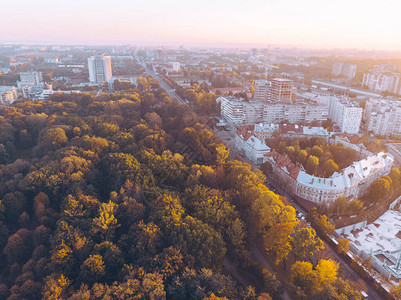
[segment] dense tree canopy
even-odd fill
[[[140,77],[136,88],[130,87],[130,93],[99,94],[96,98],[88,94],[55,95],[48,101],[23,101],[8,107],[0,107],[0,226],[0,297],[12,299],[207,299],[255,299],[257,292],[253,287],[244,288],[222,273],[225,258],[241,267],[249,266],[250,261],[246,238],[260,232],[266,250],[280,264],[294,248],[299,257],[307,257],[320,249],[320,244],[313,231],[304,229],[296,234],[298,223],[294,208],[263,185],[266,178],[263,173],[240,161],[230,161],[227,149],[189,107],[170,100],[158,82],[150,77]],[[194,100],[198,111],[213,111],[214,96],[196,86]],[[315,280],[330,280],[331,274],[320,270]],[[300,242],[305,235],[306,243]],[[315,147],[316,156],[320,153]]]

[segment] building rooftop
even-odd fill
[[[7,94],[13,92],[16,88],[17,87],[11,86],[0,86],[0,95],[3,94]]]
[[[357,185],[361,181],[377,170],[382,168],[394,162],[392,155],[382,152],[381,152],[376,155],[370,156],[365,159],[355,162],[350,166],[342,170],[343,171],[333,173],[331,177],[327,178],[322,178],[310,175],[305,172],[300,172],[296,180],[306,186],[327,190],[342,189]]]
[[[359,250],[362,250],[368,253],[379,250],[394,252],[398,252],[401,248],[401,241],[400,237],[401,231],[401,211],[389,210],[372,223],[361,229],[354,230],[343,236],[350,240],[350,243]]]

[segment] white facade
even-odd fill
[[[377,135],[387,136],[392,135],[397,136],[401,136],[401,102],[396,100],[388,100],[375,98],[371,98],[366,104],[364,115],[364,118],[367,125],[367,130]]]
[[[356,70],[357,66],[353,64],[350,64],[337,62],[333,64],[332,70],[332,74],[335,76],[343,75],[346,78],[350,80],[354,78],[355,78]]]
[[[318,177],[307,174],[302,168],[298,168],[287,158],[274,151],[265,156],[264,161],[271,162],[275,174],[279,180],[281,179],[288,188],[288,192],[303,199],[317,203],[328,202],[334,202],[339,196],[352,197],[360,197],[366,194],[372,182],[381,177],[386,175],[390,172],[394,162],[392,155],[388,153],[381,152],[376,155],[370,156],[365,159],[355,162],[350,166],[339,172],[335,172],[331,177],[327,178]]]
[[[44,60],[45,63],[51,63],[55,64],[59,63],[59,58],[57,57],[45,57]]]
[[[15,87],[11,86],[0,86],[0,104],[5,105],[9,105],[13,103],[16,100],[17,96],[17,92]]]
[[[265,101],[271,98],[270,97],[271,82],[266,80],[255,80],[254,87],[254,95],[253,100],[258,101]]]
[[[102,83],[107,82],[112,78],[111,60],[109,56],[101,55],[96,55],[88,58],[89,79],[91,83],[100,84],[104,84]]]
[[[180,63],[178,62],[173,62],[172,65],[172,69],[174,72],[178,72],[180,69]]]
[[[216,99],[217,102],[221,102],[221,114],[222,118],[226,120],[227,122],[235,125],[239,125],[243,123],[245,118],[244,111],[244,103],[233,96],[223,96]]]
[[[43,85],[43,80],[42,73],[40,72],[21,72],[20,75],[20,81],[17,82],[18,88],[21,89],[26,86],[32,86],[39,85]]]
[[[367,86],[371,90],[379,92],[387,92],[392,93],[396,95],[401,95],[401,73],[391,73],[373,72],[370,73],[365,73],[363,77],[362,86]]]
[[[319,102],[328,106],[329,115],[328,116],[335,124],[339,126],[341,132],[352,134],[355,134],[359,132],[362,119],[363,109],[359,105],[352,102],[347,98],[340,98],[333,96],[322,96],[319,98]]]
[[[303,123],[308,123],[313,121],[317,121],[321,122],[327,120],[328,114],[328,108],[324,105],[319,104],[299,103],[268,103],[264,105],[263,122],[268,123],[280,123],[284,121],[294,124]]]
[[[228,122],[235,125],[248,124],[253,124],[262,122],[267,123],[279,123],[285,121],[293,124],[304,123],[309,123],[313,121],[321,122],[327,120],[328,114],[328,107],[322,104],[297,103],[263,102],[258,101],[247,102],[239,100],[232,96],[224,96],[217,98],[216,102],[221,102],[221,116]]]
[[[246,131],[240,132],[237,131],[235,138],[235,146],[240,152],[244,153],[247,158],[251,161],[257,164],[263,163],[264,155],[271,151],[270,147],[269,147],[262,141],[253,135],[249,135]]]

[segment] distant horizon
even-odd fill
[[[0,29],[1,43],[29,43],[70,44],[124,44],[145,43],[172,44],[181,43],[185,45],[201,44],[214,45],[246,45],[253,47],[252,45],[285,45],[289,47],[296,47],[314,49],[366,49],[380,51],[401,51],[399,12],[401,11],[401,2],[396,0],[383,0],[379,3],[375,0],[340,0],[324,3],[317,0],[250,0],[246,2],[235,0],[205,0],[201,2],[178,0],[163,1],[159,0],[134,0],[129,2],[122,0],[107,1],[103,0],[61,0],[56,2],[48,0],[38,0],[34,2],[26,0],[5,0],[2,4],[2,25]]]
[[[97,47],[102,46],[109,47],[113,46],[120,47],[124,46],[141,47],[158,47],[177,48],[182,46],[185,48],[201,48],[224,49],[240,49],[244,50],[253,48],[262,49],[269,48],[310,50],[325,51],[361,51],[370,52],[401,53],[401,49],[397,49],[393,50],[369,48],[347,47],[318,47],[310,45],[282,44],[276,44],[250,43],[245,42],[241,43],[225,43],[203,42],[156,41],[149,41],[115,42],[91,43],[89,42],[85,43],[75,42],[67,43],[69,42],[41,41],[0,41],[0,45],[5,46],[52,46],[66,46],[77,47],[81,46],[90,47]]]

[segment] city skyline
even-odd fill
[[[401,8],[401,3],[394,0],[376,1],[348,1],[342,0],[322,5],[317,0],[295,1],[268,1],[254,0],[246,2],[222,0],[217,3],[207,0],[200,3],[176,0],[166,2],[158,0],[128,2],[121,0],[112,2],[88,0],[82,3],[76,0],[55,2],[47,0],[39,0],[34,3],[24,0],[7,0],[2,4],[3,16],[3,24],[9,24],[0,28],[0,43],[7,43],[104,44],[123,44],[128,43],[158,45],[180,45],[235,46],[264,47],[268,45],[320,48],[351,48],[385,50],[401,50],[401,40],[396,38],[401,31],[401,25],[397,15]]]

